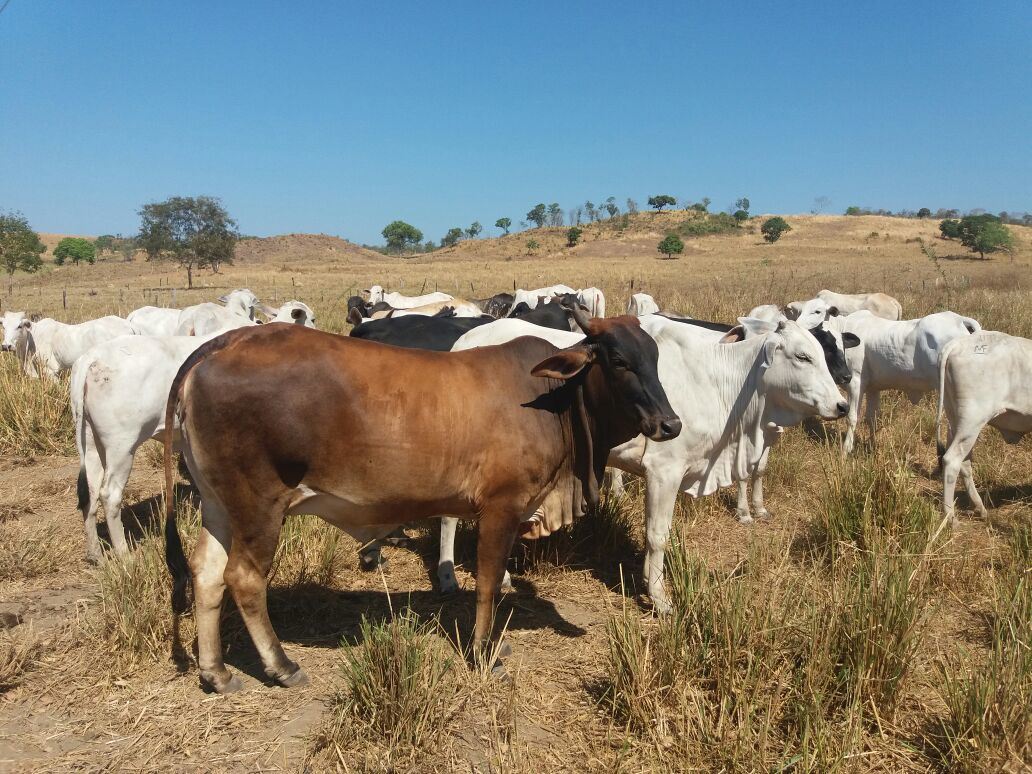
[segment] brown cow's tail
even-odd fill
[[[166,405],[163,443],[164,451],[163,456],[166,498],[165,547],[166,563],[172,579],[171,605],[174,614],[184,614],[189,608],[188,590],[191,579],[190,569],[176,522],[174,487],[172,464],[174,433],[174,422],[183,385],[193,368],[209,354],[223,347],[241,335],[245,334],[253,328],[240,328],[226,333],[204,343],[188,356],[174,378]]]

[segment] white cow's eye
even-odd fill
[[[808,362],[806,363],[812,362],[812,358],[808,355],[803,353],[797,354],[797,359],[803,362]]]

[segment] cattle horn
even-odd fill
[[[582,329],[584,333],[590,335],[592,325],[591,318],[588,316],[587,311],[584,307],[575,301],[567,299],[555,293],[555,297],[562,308],[568,311],[573,317],[578,326]]]

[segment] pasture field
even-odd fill
[[[65,386],[48,387],[21,377],[10,353],[0,360],[0,620],[23,623],[0,631],[0,770],[395,771],[1029,771],[1032,757],[1032,446],[1006,446],[994,429],[986,430],[976,450],[975,479],[990,509],[989,525],[962,509],[960,529],[940,531],[941,483],[935,478],[934,397],[912,407],[902,396],[887,394],[875,446],[863,430],[855,459],[843,464],[836,444],[843,422],[815,433],[792,427],[772,453],[766,495],[772,518],[746,527],[735,522],[733,491],[678,504],[667,572],[676,612],[658,620],[642,602],[643,494],[637,482],[565,533],[516,547],[513,590],[498,607],[513,649],[506,681],[465,664],[461,651],[473,625],[475,530],[461,528],[456,551],[461,592],[445,598],[434,589],[437,525],[413,525],[407,545],[386,548],[384,571],[360,572],[354,540],[311,517],[291,517],[285,527],[269,593],[270,614],[289,654],[305,668],[312,683],[291,691],[266,684],[256,652],[231,602],[223,616],[228,666],[245,679],[246,691],[223,697],[202,692],[190,653],[171,654],[172,630],[160,519],[160,449],[152,443],[141,448],[125,500],[137,546],[131,559],[87,566],[76,494],[77,467]],[[732,320],[757,304],[809,298],[819,289],[886,292],[901,300],[907,319],[947,308],[978,319],[984,327],[1032,338],[1032,230],[1013,226],[1017,249],[986,262],[937,237],[937,222],[875,217],[789,216],[793,230],[772,246],[762,243],[756,218],[737,234],[688,240],[680,260],[661,260],[654,245],[687,214],[673,211],[585,227],[584,243],[567,249],[562,228],[534,232],[540,247],[529,256],[527,232],[401,260],[356,248],[337,255],[323,238],[296,239],[215,274],[198,273],[194,290],[184,290],[185,274],[168,265],[112,260],[15,277],[0,289],[1,307],[75,322],[155,304],[185,306],[246,286],[269,304],[297,298],[314,308],[318,327],[346,334],[344,300],[373,282],[411,294],[438,289],[468,298],[556,283],[604,289],[611,316],[638,290],[654,294],[662,307],[713,320]],[[196,534],[196,510],[185,482],[177,490],[187,542]],[[180,632],[189,644],[193,622],[187,617]]]

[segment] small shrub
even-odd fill
[[[658,251],[663,254],[668,258],[671,258],[682,253],[684,248],[684,244],[680,238],[674,234],[668,234],[657,246]]]
[[[782,235],[793,229],[781,216],[775,216],[766,220],[761,226],[761,232],[768,243],[773,243],[779,240]]]
[[[681,235],[689,238],[734,232],[739,228],[740,222],[736,218],[725,213],[707,214],[702,217],[693,217],[682,224],[679,229]]]
[[[342,748],[353,747],[358,743],[382,743],[391,748],[425,749],[437,740],[453,710],[452,705],[457,694],[457,684],[451,677],[453,656],[445,651],[436,621],[424,625],[412,611],[405,611],[384,623],[373,623],[363,615],[358,642],[344,653],[340,669],[345,686],[331,699],[333,718],[316,743],[319,749],[334,744]]]
[[[537,251],[540,246],[539,242],[535,239],[529,239],[526,243],[528,254],[532,254]]]
[[[576,246],[580,240],[583,233],[583,231],[580,227],[574,226],[567,230],[567,246],[572,247]]]

